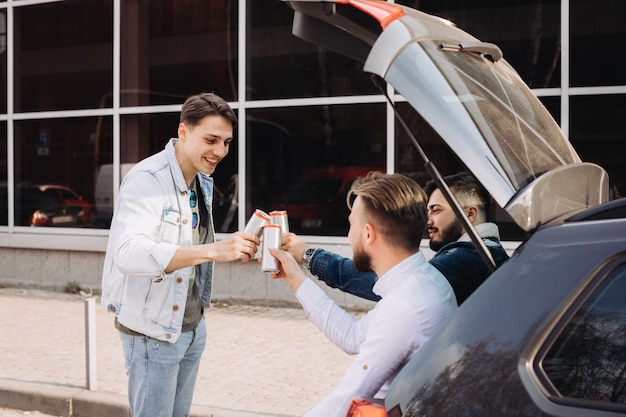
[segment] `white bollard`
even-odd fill
[[[86,358],[86,388],[89,390],[95,390],[97,387],[97,369],[96,346],[96,300],[93,296],[84,300],[85,310],[85,336]]]

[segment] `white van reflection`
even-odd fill
[[[215,184],[213,202],[214,220],[216,232],[221,233],[236,231],[237,223],[238,193],[238,177],[235,173],[229,179],[223,191]],[[106,227],[110,227],[114,208],[113,185],[113,164],[105,164],[100,167],[96,181],[94,198],[95,202],[96,220],[99,225]],[[120,183],[134,165],[136,163],[124,163],[120,165]]]
[[[100,167],[96,181],[94,197],[95,201],[97,222],[106,226],[109,227],[112,219],[114,204],[113,189],[113,164],[105,164]],[[120,166],[120,182],[135,164],[136,163],[122,163]]]

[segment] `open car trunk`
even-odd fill
[[[293,33],[300,38],[351,57],[364,63],[363,69],[384,79],[427,121],[456,155],[487,189],[495,200],[524,231],[532,232],[542,225],[557,222],[608,200],[608,175],[600,166],[582,161],[550,114],[505,59],[497,46],[478,40],[447,21],[403,6],[379,0],[339,0],[333,1],[291,0],[286,2],[294,11]]]

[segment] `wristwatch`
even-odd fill
[[[310,271],[310,263],[314,255],[318,248],[310,247],[304,251],[303,256],[303,265],[306,270]]]

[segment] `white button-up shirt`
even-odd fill
[[[445,277],[427,262],[420,251],[393,267],[378,279],[373,291],[382,297],[375,307],[358,320],[335,304],[318,285],[309,279],[300,286],[296,295],[311,321],[334,343],[348,354],[358,354],[337,387],[315,407],[307,413],[305,417],[344,417],[351,400],[357,397],[369,397],[384,398],[389,385],[401,368],[451,314],[457,307],[456,298],[452,289]]]

